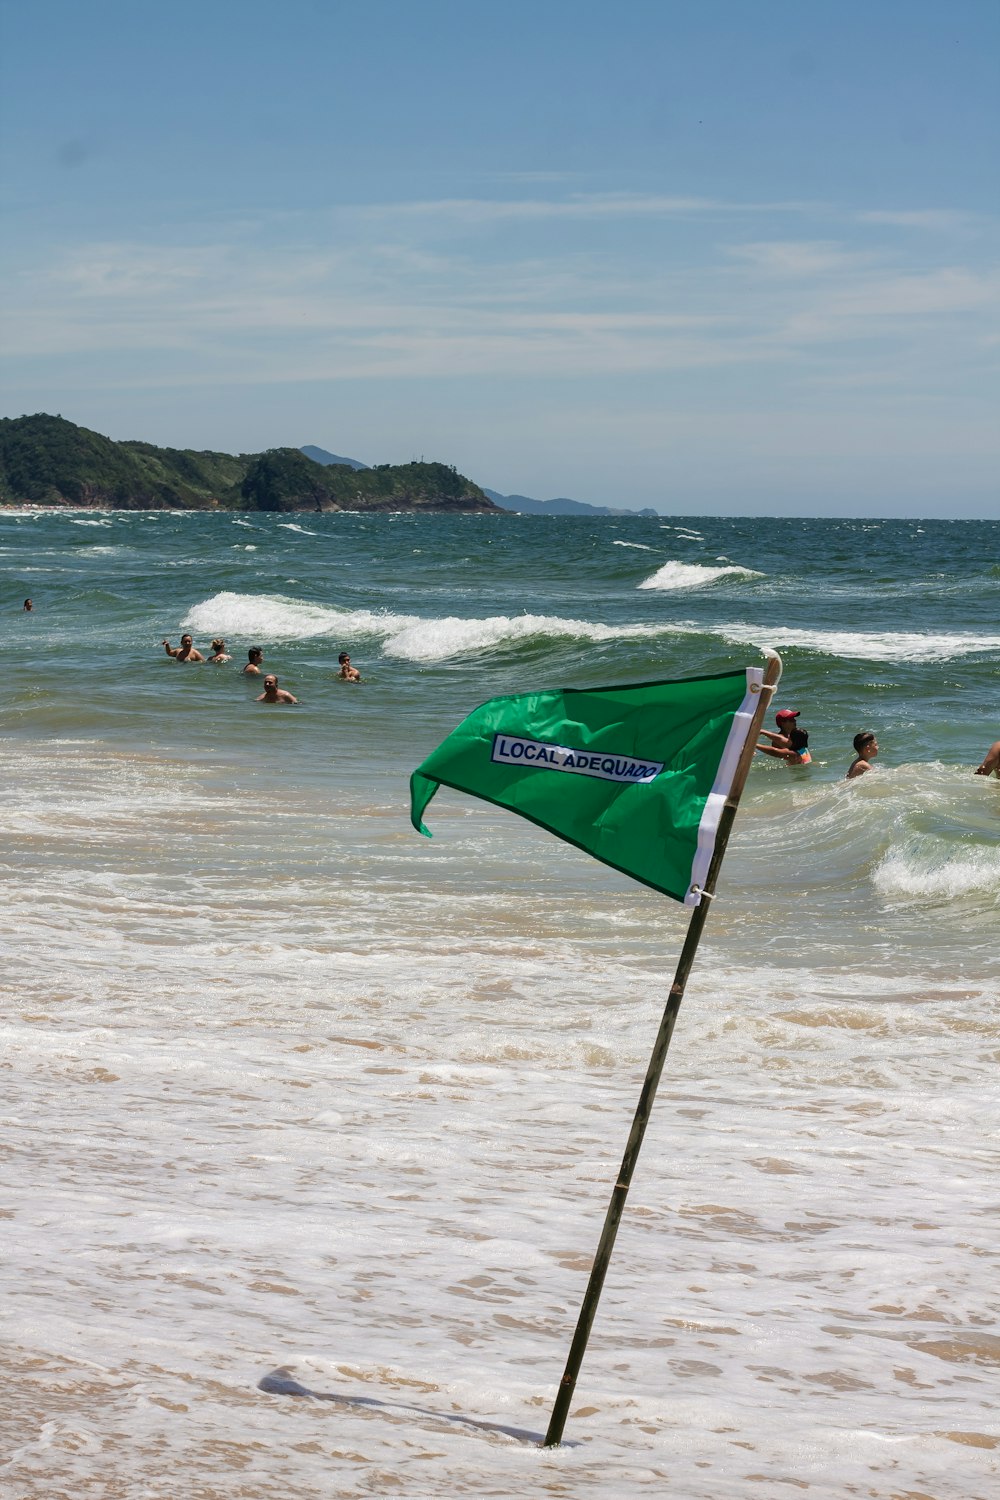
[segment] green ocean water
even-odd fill
[[[6,647],[13,678],[3,715],[3,733],[29,743],[61,736],[178,757],[195,774],[251,778],[256,795],[279,799],[301,788],[364,802],[375,793],[405,826],[406,779],[411,769],[477,702],[527,688],[592,685],[726,670],[759,660],[762,646],[777,648],[785,664],[778,702],[798,708],[811,735],[812,767],[799,775],[761,760],[755,767],[746,807],[770,852],[756,858],[746,835],[734,875],[756,891],[766,870],[780,917],[792,930],[829,912],[823,939],[847,952],[856,903],[897,905],[907,943],[930,921],[928,958],[950,965],[977,923],[995,916],[998,801],[968,774],[1000,731],[1000,523],[621,518],[270,516],[64,513],[0,516]],[[252,644],[301,703],[293,714],[263,712],[238,669]],[[856,798],[835,795],[859,728],[880,736],[879,776]],[[158,644],[187,628],[202,647],[223,634],[235,660],[227,668],[178,667]],[[357,688],[336,681],[336,656],[346,648],[365,677]],[[531,835],[496,822],[500,836],[535,849]],[[576,863],[585,889],[605,876]],[[36,610],[23,616],[16,606],[29,594]]]
[[[1000,782],[972,775],[1000,728],[1000,522],[116,514],[0,512],[0,640],[7,677],[0,716],[5,782],[2,1009],[7,1468],[13,1494],[150,1496],[323,1495],[684,1495],[687,1500],[744,1500],[765,1493],[986,1496],[995,1477],[995,1295],[1000,967]],[[760,757],[753,767],[676,1034],[566,1435],[582,1445],[552,1454],[447,1424],[439,1414],[543,1430],[686,919],[683,909],[499,810],[442,790],[424,841],[408,825],[408,774],[471,708],[496,694],[717,672],[759,662],[766,646],[785,662],[777,705],[800,709],[814,763],[794,770]],[[269,709],[238,670],[255,644],[298,705]],[[224,635],[232,663],[177,665],[159,644],[189,629],[200,647]],[[845,783],[853,734],[871,727],[882,749],[873,774]],[[260,1393],[256,1382],[277,1367],[339,1406]],[[336,680],[339,650],[363,671],[360,686]]]

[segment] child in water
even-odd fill
[[[879,749],[876,736],[873,731],[863,731],[854,736],[853,745],[855,752],[855,758],[849,768],[845,779],[854,779],[872,769],[870,763],[877,755]]]
[[[770,744],[757,744],[756,749],[770,756],[784,760],[789,765],[806,765],[811,763],[811,757],[808,747],[809,736],[806,730],[792,727],[787,733],[787,747]]]

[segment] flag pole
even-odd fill
[[[684,992],[694,960],[753,755],[761,723],[781,674],[781,662],[776,653],[768,651],[768,660],[748,735],[720,818],[713,855],[698,906],[694,907],[652,1053],[617,1180],[614,1186],[565,1367],[542,1447],[559,1446],[596,1312],[638,1155],[640,1150]]]

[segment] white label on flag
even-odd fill
[[[651,782],[664,770],[664,763],[647,761],[603,752],[584,751],[503,734],[496,734],[493,739],[492,762],[522,766],[533,766],[622,783],[638,784]]]

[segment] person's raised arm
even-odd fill
[[[758,751],[766,755],[777,758],[787,758],[797,753],[787,748],[777,747],[758,743],[755,748]]]

